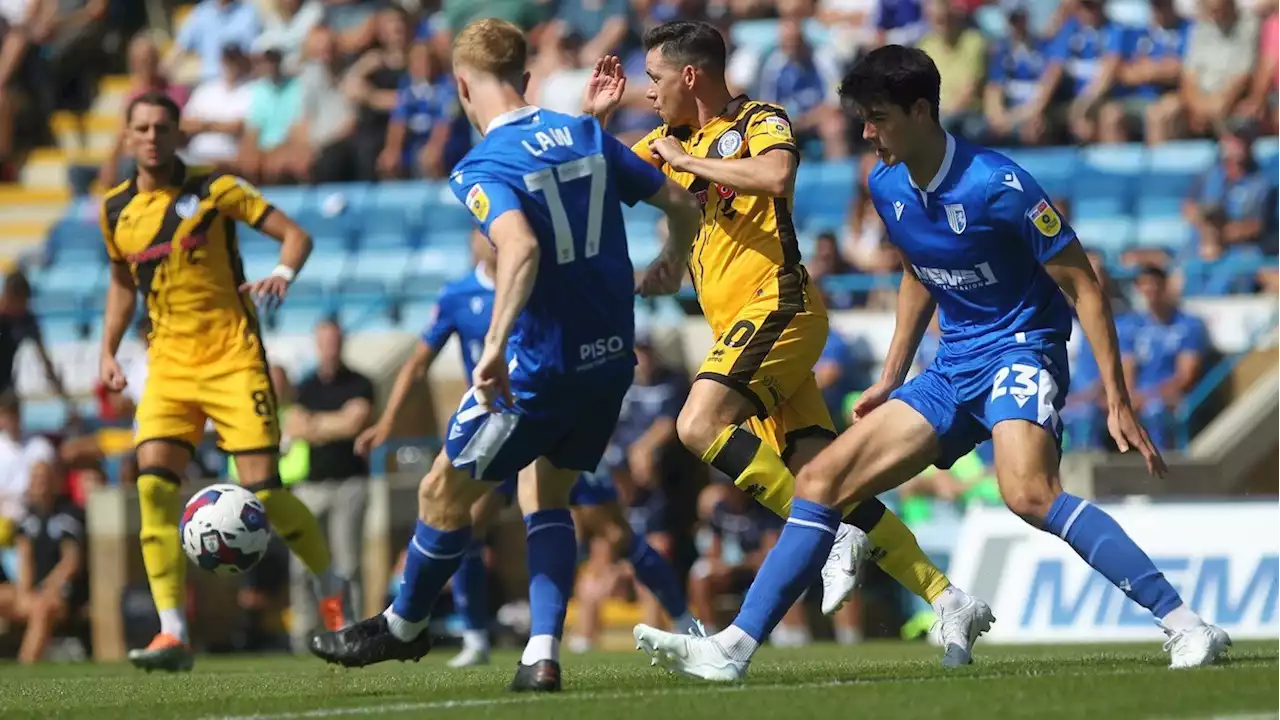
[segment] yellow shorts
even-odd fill
[[[154,440],[173,442],[193,448],[200,442],[208,418],[217,432],[219,449],[227,453],[276,452],[280,443],[280,430],[277,414],[277,402],[260,340],[255,335],[230,332],[207,340],[221,345],[226,351],[212,354],[191,347],[189,355],[184,348],[158,340],[151,348],[147,379],[137,411],[135,445]],[[197,353],[204,355],[198,360],[184,360]]]
[[[824,313],[781,311],[770,303],[754,303],[743,310],[709,352],[698,371],[696,379],[711,379],[730,387],[752,401],[758,411],[748,422],[748,428],[786,459],[789,446],[799,437],[814,435],[835,437],[835,429],[814,377],[813,370],[826,343],[830,322]]]

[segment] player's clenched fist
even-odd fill
[[[127,380],[125,375],[116,359],[113,356],[105,355],[100,358],[100,381],[104,387],[114,392],[120,392],[127,386]]]
[[[682,171],[683,167],[682,162],[688,155],[678,140],[670,136],[662,136],[651,141],[649,148],[654,155],[662,158],[673,170]]]
[[[681,259],[658,256],[641,275],[637,282],[636,293],[643,297],[670,295],[679,291],[682,283],[685,265]]]

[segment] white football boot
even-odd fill
[[[873,548],[872,544],[866,533],[854,526],[842,523],[838,528],[835,540],[829,555],[821,570],[823,589],[821,608],[824,615],[831,615],[843,606],[859,584],[862,568]]]
[[[1210,665],[1225,655],[1232,644],[1229,635],[1219,627],[1208,624],[1202,624],[1188,629],[1175,631],[1161,625],[1169,639],[1163,644],[1163,649],[1170,654],[1170,669],[1196,668]]]
[[[464,631],[461,651],[445,663],[451,668],[458,668],[480,666],[490,664],[490,649],[487,631],[469,631]]]
[[[665,632],[641,623],[635,627],[633,633],[638,649],[650,656],[652,665],[659,665],[668,671],[715,682],[736,682],[745,678],[749,662],[740,661],[730,658],[726,650],[713,638]]]
[[[944,648],[942,667],[969,665],[972,661],[972,648],[978,637],[990,629],[995,619],[988,604],[951,585],[933,605],[938,618],[930,630],[930,638],[933,643]]]

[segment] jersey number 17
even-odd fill
[[[550,214],[553,227],[557,264],[567,264],[573,262],[577,256],[572,228],[561,190],[561,185],[584,178],[590,178],[586,234],[583,246],[583,257],[590,258],[599,254],[602,223],[603,205],[606,187],[607,164],[602,154],[598,153],[524,175],[523,179],[528,192],[543,192]]]

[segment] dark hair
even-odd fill
[[[157,106],[163,108],[176,126],[180,119],[180,109],[176,102],[164,91],[152,90],[139,95],[129,103],[126,114],[126,120],[131,121],[134,109],[141,105]]]
[[[922,50],[895,45],[887,45],[871,51],[853,66],[843,78],[839,92],[842,104],[847,112],[854,114],[877,103],[890,103],[908,111],[919,99],[928,102],[934,120],[939,119],[940,74],[933,60]]]
[[[25,274],[20,271],[15,271],[4,277],[3,290],[4,295],[16,295],[24,299],[29,299],[32,295],[32,289],[29,281]]]
[[[727,48],[723,37],[713,25],[699,21],[671,21],[652,28],[645,33],[644,42],[646,51],[659,48],[664,59],[681,67],[688,65],[710,72],[723,73],[726,68]]]
[[[1164,268],[1157,265],[1148,263],[1140,266],[1136,274],[1136,279],[1148,278],[1152,278],[1163,282],[1167,280],[1168,275]]]
[[[21,402],[16,392],[12,390],[7,390],[0,394],[0,413],[12,414],[16,415],[20,413]]]

